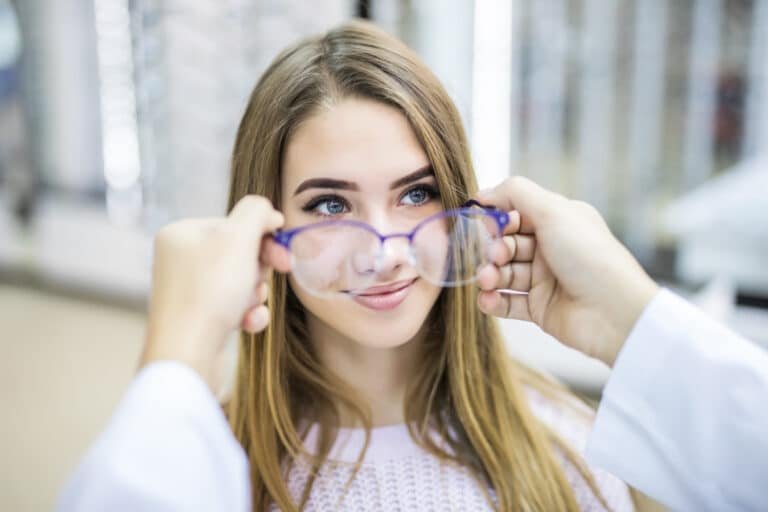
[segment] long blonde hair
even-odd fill
[[[498,510],[576,511],[579,507],[554,450],[558,450],[578,468],[595,493],[595,484],[578,456],[530,412],[524,387],[531,386],[550,394],[554,388],[509,358],[495,319],[478,312],[475,286],[443,289],[427,321],[420,376],[409,384],[405,417],[413,440],[437,456],[469,467],[484,489],[493,489]],[[293,131],[304,119],[346,97],[364,97],[395,107],[405,115],[432,164],[445,209],[460,206],[477,188],[465,135],[457,110],[438,80],[408,47],[367,22],[355,21],[299,43],[278,55],[256,85],[240,124],[233,153],[229,209],[245,194],[263,194],[279,208],[282,153]],[[250,462],[254,510],[264,510],[273,502],[282,510],[297,510],[305,504],[315,478],[309,480],[299,504],[294,502],[285,482],[286,463],[305,453],[298,424],[307,420],[321,424],[319,452],[312,457],[315,470],[323,464],[340,423],[334,404],[342,403],[356,411],[368,432],[371,426],[370,416],[353,389],[320,364],[309,342],[304,311],[284,275],[274,275],[269,300],[272,321],[266,331],[253,335],[242,332],[236,381],[227,412],[235,437],[242,443]],[[428,434],[437,431],[451,450],[441,449]]]

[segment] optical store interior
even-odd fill
[[[106,423],[136,371],[145,336],[154,238],[161,226],[186,217],[225,216],[233,142],[251,90],[274,57],[286,46],[355,18],[365,18],[408,44],[438,77],[458,109],[467,134],[480,188],[491,187],[517,174],[568,197],[593,204],[613,232],[655,281],[679,294],[768,351],[768,2],[757,0],[313,0],[0,0],[0,348],[0,403],[4,409],[0,423],[0,510],[24,512],[52,510],[63,483]],[[596,404],[610,372],[606,365],[561,345],[534,324],[505,318],[499,322],[511,355],[556,379]]]

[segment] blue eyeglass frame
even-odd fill
[[[382,245],[387,240],[393,238],[407,238],[412,245],[413,239],[421,227],[428,222],[458,214],[476,214],[478,210],[472,207],[478,207],[487,215],[495,220],[498,227],[498,235],[501,236],[509,221],[508,213],[491,206],[484,205],[474,200],[469,200],[459,208],[448,210],[431,215],[418,223],[410,232],[382,235],[372,226],[364,222],[352,220],[329,220],[301,226],[287,230],[278,230],[273,236],[273,240],[290,251],[290,244],[294,237],[300,233],[309,229],[325,227],[332,225],[345,225],[358,227],[366,230],[377,236]]]

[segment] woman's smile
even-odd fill
[[[394,309],[400,305],[407,297],[413,285],[419,278],[399,281],[388,285],[372,287],[365,290],[358,295],[354,295],[355,302],[373,310],[381,311]]]

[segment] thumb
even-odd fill
[[[283,215],[279,212],[275,210],[269,200],[261,196],[251,195],[246,195],[238,201],[228,216],[229,220],[237,227],[238,231],[245,234],[248,241],[258,247],[264,234],[272,232],[283,225],[284,221]]]
[[[525,219],[534,227],[551,211],[560,196],[540,186],[531,180],[521,176],[514,176],[507,179],[495,187],[478,192],[475,197],[481,203],[494,206],[505,211],[517,210],[521,215]]]

